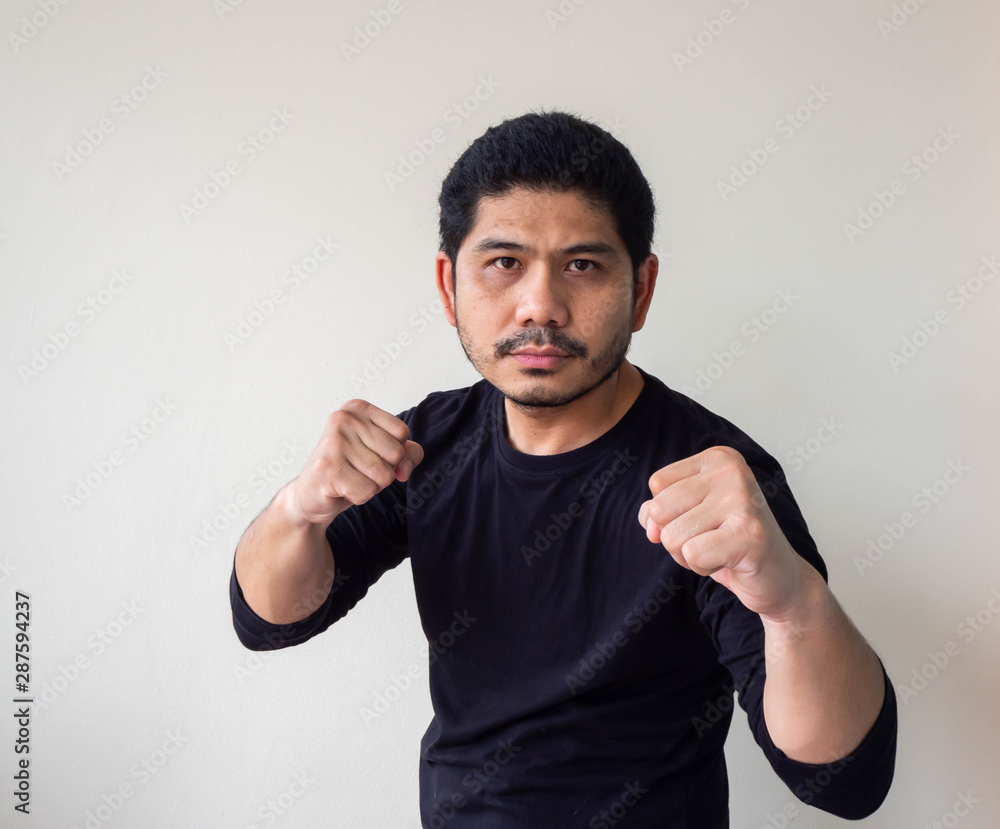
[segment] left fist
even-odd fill
[[[793,549],[782,532],[742,454],[733,447],[718,445],[659,469],[648,479],[652,498],[642,503],[637,517],[652,543],[661,543],[680,565],[700,575],[710,577],[734,593],[748,609],[770,619],[778,620],[791,609],[800,595],[806,562]]]

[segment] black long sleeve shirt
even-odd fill
[[[409,556],[420,620],[428,641],[429,685],[434,714],[420,745],[420,809],[424,827],[467,829],[651,827],[722,829],[729,826],[728,781],[723,747],[732,720],[734,691],[765,758],[799,801],[851,820],[866,817],[882,804],[893,778],[898,716],[894,690],[883,666],[886,699],[876,722],[857,749],[837,762],[810,765],[787,758],[771,741],[763,716],[764,636],[762,621],[721,584],[679,566],[661,545],[650,542],[636,519],[653,471],[717,444],[732,446],[743,454],[791,546],[827,580],[826,568],[777,461],[733,424],[639,368],[645,383],[633,406],[612,428],[588,445],[552,456],[517,452],[505,437],[503,395],[485,379],[469,387],[434,393],[400,415],[426,454],[407,482],[395,481],[368,502],[341,513],[326,529],[336,568],[335,584],[323,605],[298,623],[277,626],[262,619],[247,605],[233,570],[229,584],[234,626],[240,642],[254,651],[296,645],[326,630],[357,603],[382,574]]]

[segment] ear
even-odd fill
[[[437,253],[435,263],[437,288],[440,296],[446,318],[453,327],[457,327],[455,312],[455,299],[452,284],[452,268],[451,261],[446,252],[442,250]]]
[[[633,325],[633,331],[638,331],[643,327],[652,297],[658,272],[658,257],[651,253],[639,268],[639,279],[636,292],[635,315]]]

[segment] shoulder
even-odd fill
[[[647,372],[643,371],[647,383],[650,387],[651,419],[657,429],[668,435],[672,444],[692,455],[716,445],[727,445],[740,451],[748,463],[775,461],[758,442],[730,420]]]
[[[676,460],[694,455],[713,446],[724,445],[737,450],[753,473],[769,507],[795,549],[827,579],[827,571],[792,491],[785,472],[776,458],[752,437],[725,417],[647,373],[646,378],[653,388],[649,416],[657,431],[663,435],[668,460]]]
[[[420,442],[438,438],[445,438],[474,424],[480,425],[491,417],[495,388],[485,378],[474,384],[459,388],[431,392],[415,405],[396,415],[410,427],[412,440]]]

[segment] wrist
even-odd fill
[[[798,588],[792,601],[779,613],[771,615],[764,614],[760,615],[765,631],[773,640],[788,640],[797,639],[821,627],[829,620],[834,598],[826,582],[817,570],[804,560],[801,559]]]
[[[273,505],[277,512],[277,516],[281,522],[289,525],[296,530],[305,531],[318,524],[309,520],[303,513],[296,497],[295,490],[296,480],[292,480],[278,491],[273,501]]]

